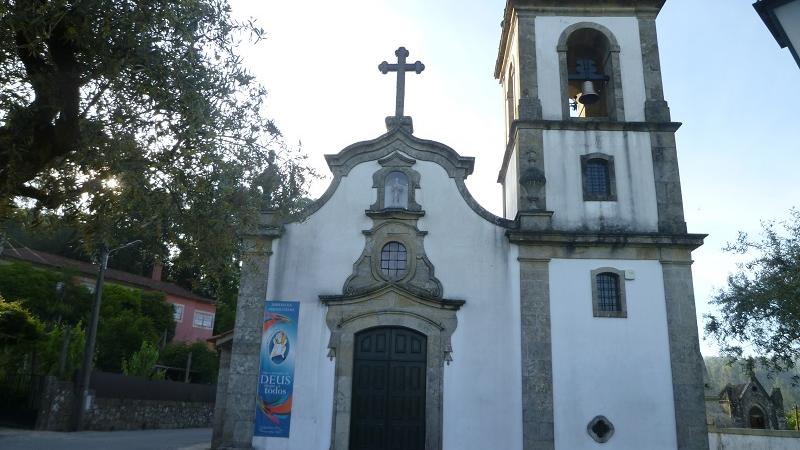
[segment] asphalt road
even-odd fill
[[[86,449],[133,450],[204,450],[210,448],[211,434],[211,429],[182,429],[100,432],[91,431],[72,433],[51,432],[11,429],[0,429],[0,449],[7,450],[82,450]]]

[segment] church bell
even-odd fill
[[[596,92],[593,81],[589,80],[583,82],[582,87],[581,93],[578,100],[581,104],[588,105],[594,104],[598,102],[600,98],[599,94]]]

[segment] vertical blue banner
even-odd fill
[[[292,404],[297,330],[299,314],[299,302],[275,301],[266,302],[262,333],[260,359],[260,370],[254,435],[269,437],[289,437]]]

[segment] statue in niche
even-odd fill
[[[408,193],[409,185],[408,178],[404,173],[397,171],[388,174],[385,180],[384,191],[384,208],[398,208],[407,209],[408,205]]]

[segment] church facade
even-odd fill
[[[214,443],[217,448],[317,450],[660,449],[708,449],[704,394],[691,273],[691,251],[701,245],[704,236],[686,233],[674,137],[680,124],[672,122],[662,89],[655,20],[665,0],[509,0],[506,6],[495,75],[505,92],[508,132],[499,181],[504,187],[504,217],[493,216],[475,201],[464,184],[475,163],[445,145],[415,136],[410,118],[403,115],[402,80],[406,71],[422,72],[423,64],[405,64],[406,49],[397,50],[398,64],[381,64],[381,72],[398,71],[397,115],[387,118],[387,133],[371,141],[356,143],[326,158],[334,178],[324,195],[303,212],[289,218],[265,212],[261,223],[244,234],[243,264],[235,331],[221,365]],[[263,406],[260,387],[262,345],[280,349],[278,363],[292,360],[288,436],[254,435],[256,409],[273,418],[287,412]],[[300,306],[295,334],[266,335],[265,302],[293,302]]]

